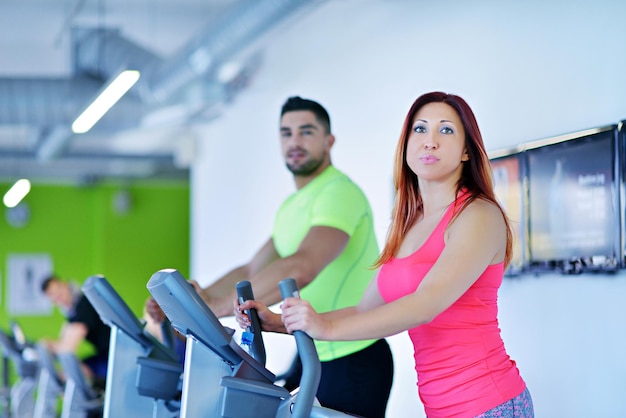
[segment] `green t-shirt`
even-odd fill
[[[346,247],[340,255],[322,270],[318,276],[300,292],[302,298],[308,300],[319,313],[357,305],[375,272],[371,267],[379,254],[379,250],[373,227],[373,215],[368,201],[361,189],[345,175],[330,165],[326,170],[304,187],[287,198],[283,203],[276,216],[272,236],[274,245],[281,258],[294,254],[311,227],[322,226],[336,228],[348,234],[350,238]],[[329,361],[358,351],[372,344],[374,340],[362,341],[338,342],[315,341],[320,361]]]

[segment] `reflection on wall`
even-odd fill
[[[531,262],[576,259],[588,257],[616,257],[615,241],[618,230],[614,224],[616,216],[613,206],[613,192],[614,184],[613,165],[614,157],[612,136],[614,132],[605,132],[588,137],[528,151],[530,244]]]

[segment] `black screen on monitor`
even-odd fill
[[[620,231],[620,244],[619,246],[622,251],[620,259],[620,267],[625,268],[626,266],[626,194],[624,194],[626,190],[626,120],[622,120],[618,125],[618,133],[619,157],[620,165],[619,163],[620,177],[620,199],[619,222],[621,226]]]
[[[617,224],[618,216],[615,203],[617,190],[615,178],[615,129],[605,131],[534,149],[528,150],[529,236],[531,262],[580,259],[589,258],[616,257],[616,245],[619,241]]]

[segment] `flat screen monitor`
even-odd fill
[[[621,266],[622,268],[626,268],[626,120],[622,120],[618,125],[617,132],[617,141],[619,150],[620,184],[620,226],[620,248],[622,249]]]
[[[518,153],[513,154],[491,159],[491,163],[494,182],[494,189],[497,199],[504,209],[508,217],[513,234],[513,250],[512,259],[507,272],[510,275],[518,274],[522,272],[526,265],[527,258],[526,243],[526,226],[524,209],[523,180],[523,155]]]
[[[530,263],[536,266],[552,266],[578,272],[586,270],[615,270],[618,266],[619,233],[618,192],[616,177],[617,148],[615,126],[560,142],[557,142],[527,150],[528,165],[529,237]]]

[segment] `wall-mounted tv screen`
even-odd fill
[[[615,175],[617,156],[615,127],[568,140],[528,150],[529,241],[530,263],[539,265],[554,262],[557,267],[565,265],[570,271],[617,269],[619,262],[619,236],[618,189]]]
[[[526,256],[526,227],[524,210],[523,185],[523,177],[522,154],[513,154],[505,156],[491,159],[491,163],[494,181],[494,189],[496,197],[505,210],[510,222],[513,233],[513,252],[512,259],[507,272],[514,275],[522,272],[526,265],[527,260]]]
[[[617,140],[619,151],[619,160],[620,162],[619,167],[621,168],[620,207],[619,211],[620,217],[620,248],[622,249],[621,266],[622,268],[626,267],[626,187],[626,120],[621,120],[618,126]]]

